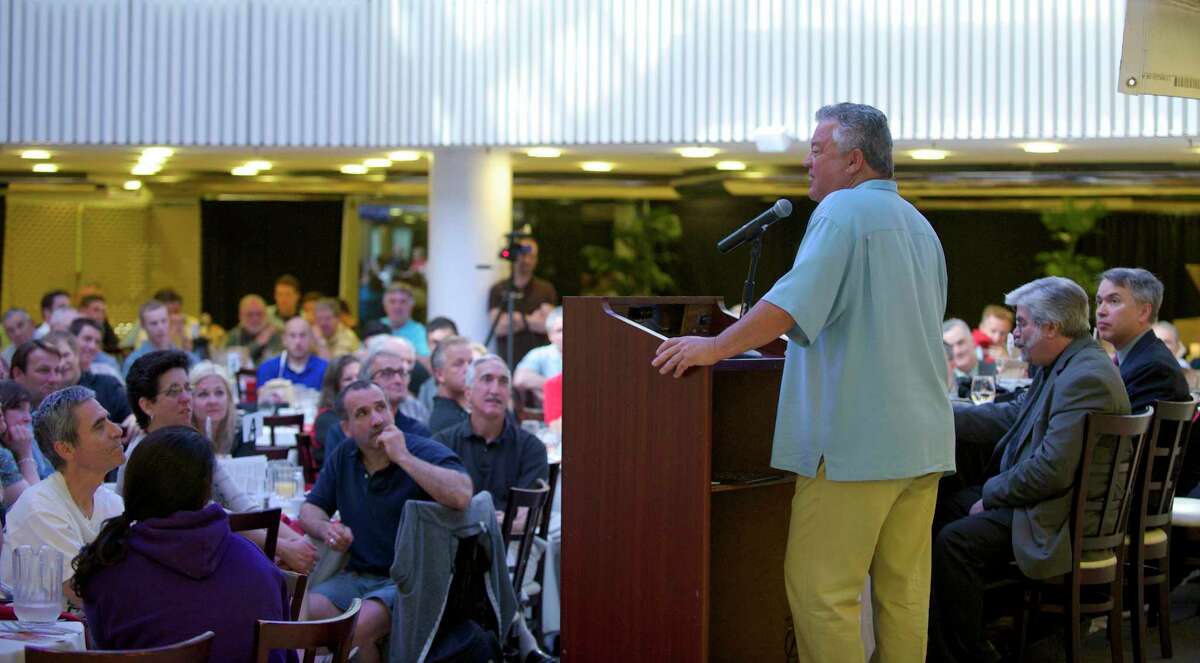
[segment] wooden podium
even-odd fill
[[[735,321],[714,297],[568,297],[565,301],[562,606],[564,660],[574,663],[593,661],[783,661],[787,608],[783,577],[784,554],[794,479],[791,475],[756,484],[714,483],[714,472],[768,472],[785,344],[779,339],[759,349],[763,357],[728,359],[711,367],[690,369],[681,379],[661,375],[650,365],[657,347],[670,335],[716,335]]]

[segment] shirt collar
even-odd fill
[[[503,421],[503,427],[499,436],[495,439],[494,444],[499,444],[505,442],[513,435],[508,416],[506,415]],[[470,431],[470,437],[476,439],[487,445],[487,440],[481,435],[477,433],[474,429],[470,419],[467,419],[467,425]]]
[[[1148,328],[1123,347],[1116,350],[1117,357],[1120,364],[1124,363],[1128,354],[1132,348],[1136,346],[1139,341],[1148,333],[1152,332],[1152,328]]]
[[[885,190],[894,192],[898,192],[897,182],[890,179],[876,178],[862,182],[854,187],[854,189],[866,189]]]

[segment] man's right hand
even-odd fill
[[[349,550],[353,540],[353,534],[350,528],[339,522],[330,522],[326,537],[325,542],[332,550],[339,552],[345,552]]]

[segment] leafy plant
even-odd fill
[[[613,247],[585,246],[581,252],[590,272],[585,278],[584,293],[596,295],[633,295],[668,294],[675,289],[675,280],[663,269],[675,260],[674,245],[683,234],[679,217],[666,208],[652,208],[646,202],[634,214],[618,215],[614,222]]]
[[[1065,198],[1060,211],[1042,211],[1041,222],[1054,240],[1063,246],[1055,251],[1040,252],[1035,256],[1047,276],[1058,276],[1072,279],[1094,298],[1099,274],[1105,269],[1102,258],[1077,253],[1078,242],[1085,236],[1095,231],[1096,223],[1108,213],[1099,201],[1086,208],[1080,208],[1071,198]]]

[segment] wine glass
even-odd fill
[[[991,376],[976,376],[972,378],[971,384],[970,397],[972,402],[977,405],[991,402],[995,399],[996,390],[995,379]]]

